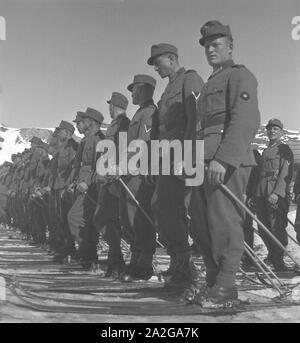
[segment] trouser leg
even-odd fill
[[[209,183],[206,174],[203,186],[204,195],[207,209],[207,224],[209,229],[211,240],[211,250],[213,258],[217,267],[217,273],[215,277],[215,283],[220,286],[227,287],[234,287],[237,273],[240,266],[240,262],[244,249],[244,242],[243,225],[245,217],[244,212],[234,200],[220,187],[213,186]],[[242,167],[235,169],[229,168],[225,177],[225,185],[243,202],[250,171],[251,167]],[[209,269],[212,266],[207,262],[207,258],[204,259]],[[211,262],[211,256],[208,255],[208,261]],[[205,247],[201,244],[202,251]],[[211,252],[208,248],[208,254]]]
[[[190,249],[188,241],[188,235],[189,233],[187,219],[187,211],[184,200],[187,194],[191,189],[186,188],[184,181],[180,180],[176,177],[171,175],[172,176],[159,176],[157,182],[152,200],[152,208],[158,224],[158,229],[166,240],[167,246],[169,250],[177,254],[189,252]]]

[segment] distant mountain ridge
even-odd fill
[[[41,138],[44,142],[48,142],[52,132],[54,131],[54,128],[11,128],[4,125],[0,123],[0,165],[5,161],[11,161],[11,154],[21,152],[26,148],[30,148],[30,139],[34,136]],[[292,130],[285,130],[285,133],[283,139],[285,143],[289,144],[294,153],[296,163],[300,163],[300,132]],[[259,151],[263,149],[267,146],[268,140],[266,134],[265,125],[262,125],[259,130],[257,134],[254,142],[258,147]],[[108,124],[104,123],[102,126],[102,130],[105,132],[107,128]],[[76,130],[74,137],[77,140],[79,140],[79,134]]]

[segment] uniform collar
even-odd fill
[[[209,80],[212,76],[213,77],[226,69],[231,67],[236,64],[234,62],[232,59],[231,59],[226,62],[220,67],[210,75]]]
[[[272,148],[281,144],[282,142],[283,141],[279,140],[278,141],[272,144],[273,145],[268,145],[267,149],[268,148]]]
[[[175,80],[181,75],[185,72],[185,68],[183,67],[182,67],[171,77],[173,78],[171,78],[169,83],[175,82],[173,81]]]
[[[126,112],[122,112],[124,113],[120,113],[116,118],[112,120],[111,124],[113,124],[120,121],[121,120],[125,118],[127,118],[127,116]]]
[[[100,130],[101,132],[100,127],[99,129],[93,132],[94,131],[90,132],[89,132],[88,136],[97,136],[99,133]]]
[[[153,99],[150,99],[148,100],[142,105],[140,107],[138,110],[138,111],[143,109],[149,106],[154,104],[154,103]]]

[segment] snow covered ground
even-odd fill
[[[283,323],[287,322],[300,323],[300,306],[289,306],[280,308],[276,307],[248,312],[244,312],[237,315],[231,316],[227,315],[218,317],[213,317],[205,315],[179,315],[174,312],[167,315],[158,315],[154,316],[148,315],[126,315],[96,314],[62,313],[40,312],[24,308],[7,288],[6,296],[8,301],[0,301],[0,323],[29,322],[27,323],[72,322],[80,323],[83,322],[106,323],[116,323],[120,322],[133,323],[147,323],[151,322],[156,323],[207,323],[216,322],[225,323],[240,322],[247,323],[262,322]],[[278,295],[277,292],[269,288],[268,289],[240,291],[240,298],[244,300],[253,297],[272,298]],[[139,301],[139,296],[132,294],[122,293],[121,297],[114,294],[115,302],[130,301],[134,303]],[[261,240],[256,238],[255,244],[257,253],[262,257],[266,257],[266,251]],[[111,298],[103,299],[95,293],[94,295],[70,294],[67,297],[82,300],[85,297],[94,297],[93,299],[98,300],[113,299]],[[290,243],[288,248],[294,255],[299,255],[300,249],[296,244]],[[289,283],[293,282],[296,286],[300,281],[300,277],[296,275]],[[289,217],[291,221],[295,221],[295,211],[291,211]],[[290,224],[287,231],[294,237],[294,230]],[[13,269],[6,270],[0,269],[0,271],[12,275]],[[148,301],[153,301],[157,303],[157,298],[149,298]],[[24,268],[22,270],[23,275],[27,272]],[[33,273],[32,267],[27,273]],[[287,257],[286,259],[287,264],[291,263]],[[26,243],[21,244],[26,248]],[[37,270],[38,273],[43,271]],[[17,255],[16,258],[21,258]]]

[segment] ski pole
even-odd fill
[[[140,210],[151,225],[154,228],[156,228],[155,225],[152,220],[141,205],[140,204],[134,195],[129,188],[121,178],[117,179],[119,180],[122,186],[123,186],[130,196],[135,203],[136,205]],[[156,240],[157,243],[161,248],[165,248],[163,244],[157,239]]]
[[[233,194],[226,185],[222,184],[220,186],[224,191],[225,193],[229,195],[250,215],[252,219],[256,221],[256,222],[267,235],[285,252],[287,256],[289,256],[292,261],[300,268],[300,263],[296,261],[296,259],[287,250],[282,244],[267,228],[247,207],[244,203]]]
[[[275,280],[283,287],[285,287],[284,283],[282,282],[272,270],[255,252],[245,241],[245,248],[252,254],[268,273],[270,273]]]
[[[263,268],[261,264],[256,260],[257,256],[252,254],[253,253],[249,250],[249,246],[245,243],[245,251],[250,258],[257,266],[261,271],[267,278],[273,287],[279,292],[280,296],[283,296],[284,294],[279,287],[275,283],[265,270]]]

